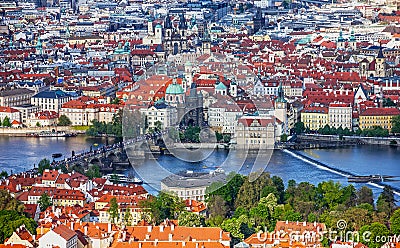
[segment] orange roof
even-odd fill
[[[71,239],[76,235],[75,231],[74,231],[70,229],[66,226],[61,224],[62,225],[60,225],[53,229],[54,232],[58,234],[64,239],[67,241]]]

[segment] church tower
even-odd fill
[[[284,128],[283,133],[287,133],[288,126],[287,107],[287,102],[284,97],[284,91],[282,85],[282,83],[281,82],[278,88],[278,96],[274,103],[275,107],[275,117],[284,123]]]
[[[354,35],[354,30],[352,30],[350,36],[349,41],[348,45],[349,43],[349,48],[354,51],[357,49],[355,36]]]
[[[342,30],[340,30],[339,36],[337,40],[337,49],[343,49],[341,50],[345,49],[345,47],[346,39],[344,39]]]
[[[211,40],[208,30],[207,26],[205,26],[202,42],[202,53],[205,54],[211,54]]]
[[[386,75],[386,61],[384,55],[383,56],[382,46],[380,45],[379,51],[377,56],[375,60],[376,63],[375,68],[375,76],[378,77],[385,77]]]

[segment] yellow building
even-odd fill
[[[392,128],[392,118],[395,116],[400,115],[400,110],[396,108],[371,108],[367,109],[359,115],[359,128],[362,129],[366,129],[371,128],[375,126],[379,126],[390,131]]]
[[[315,106],[311,107],[305,107],[301,113],[301,121],[304,123],[305,127],[310,129],[311,130],[317,130],[324,127],[325,125],[329,124],[329,120],[328,109],[327,107],[318,107]]]

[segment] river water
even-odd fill
[[[400,148],[396,148],[384,146],[355,146],[346,148],[330,149],[313,149],[300,151],[296,153],[307,156],[331,167],[331,169],[325,168],[299,156],[291,151],[283,150],[275,150],[269,159],[265,157],[265,170],[280,177],[286,182],[292,178],[298,182],[307,181],[317,185],[320,181],[333,180],[345,185],[347,184],[347,177],[334,169],[337,169],[357,175],[367,175],[376,174],[396,176],[400,176]],[[52,153],[61,153],[68,158],[74,150],[77,154],[84,150],[89,150],[91,146],[95,149],[106,143],[105,139],[81,136],[66,138],[44,138],[12,137],[0,136],[0,170],[19,172],[32,168],[44,157],[51,159]],[[243,161],[236,151],[229,151],[220,150],[208,155],[202,161],[193,163],[169,156],[161,156],[154,160],[150,160],[134,168],[134,172],[146,181],[145,187],[153,194],[160,188],[160,180],[169,174],[187,170],[202,172],[210,172],[223,164],[222,168],[226,171],[238,171],[246,175],[252,170],[251,159]],[[375,196],[381,192],[381,186],[372,184],[367,185],[373,189]],[[400,182],[394,181],[386,183],[400,189]],[[356,188],[366,184],[355,184]],[[131,173],[133,169],[125,173]]]

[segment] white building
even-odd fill
[[[56,246],[60,248],[77,248],[77,234],[66,226],[64,225],[60,225],[56,227],[55,227],[39,238],[39,244],[38,248],[43,248],[56,247]]]
[[[60,90],[56,90],[52,91],[43,91],[36,94],[32,96],[31,100],[31,104],[38,106],[39,106],[42,111],[48,110],[49,111],[54,111],[58,113],[60,110],[62,105],[72,99],[71,95]]]
[[[164,100],[159,100],[152,106],[148,108],[144,108],[140,109],[140,112],[145,115],[147,119],[147,123],[149,128],[156,128],[156,126],[157,122],[161,122],[162,127],[160,128],[164,129],[178,124],[178,115],[177,108],[167,105]]]
[[[330,103],[329,105],[328,112],[329,126],[332,127],[337,128],[342,127],[343,129],[347,128],[352,131],[352,108],[350,104],[342,103]]]
[[[243,115],[242,111],[238,105],[232,100],[219,99],[218,101],[210,105],[208,109],[208,122],[209,126],[217,130],[222,133],[230,134],[234,133],[235,124],[239,117]]]

